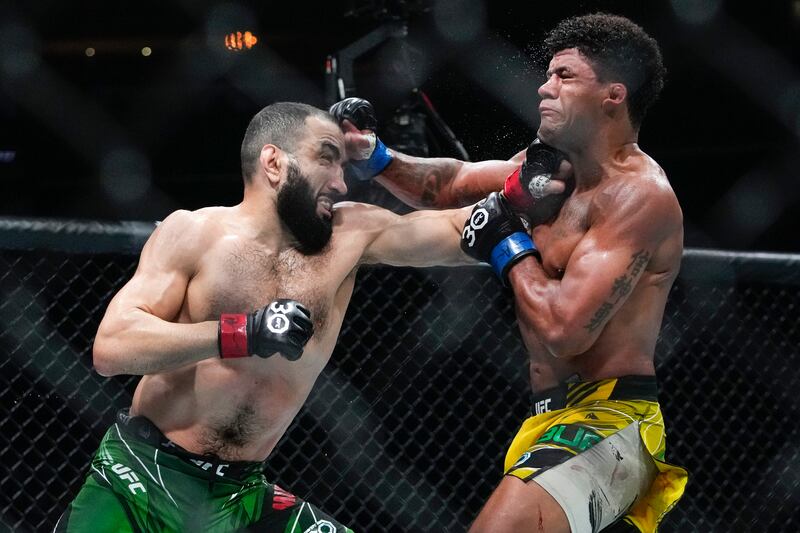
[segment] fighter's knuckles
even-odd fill
[[[546,185],[545,192],[545,196],[560,194],[564,192],[566,188],[564,181],[553,179]]]
[[[375,130],[377,125],[377,121],[374,108],[370,102],[364,99],[355,97],[350,97],[336,103],[331,106],[329,111],[334,118],[341,123],[345,120],[350,120],[358,129],[368,129]]]
[[[573,168],[571,164],[568,160],[564,159],[560,163],[555,173],[551,176],[552,180],[557,181],[563,182],[568,180],[572,176],[573,172]]]
[[[360,130],[348,119],[343,119],[340,123],[341,128],[345,134],[361,134]]]

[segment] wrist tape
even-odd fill
[[[218,346],[220,357],[224,359],[246,357],[250,355],[248,347],[247,324],[247,315],[243,314],[222,314],[219,319],[218,338]]]
[[[529,191],[525,190],[522,184],[520,175],[521,167],[518,167],[513,173],[506,178],[503,194],[514,210],[524,210],[532,208],[535,203],[535,201]]]
[[[376,136],[374,149],[368,159],[351,161],[352,166],[359,170],[357,176],[359,180],[366,181],[381,173],[393,160],[393,156],[387,147]]]
[[[506,286],[507,284],[507,274],[513,264],[528,255],[534,255],[539,256],[538,250],[529,235],[524,232],[519,231],[510,235],[497,244],[493,249],[490,258],[490,262],[495,273]]]

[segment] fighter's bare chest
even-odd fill
[[[316,326],[321,329],[325,324],[329,309],[339,284],[331,272],[327,271],[328,257],[325,253],[315,256],[304,256],[293,250],[289,250],[278,253],[262,249],[256,246],[242,244],[215,250],[199,273],[190,283],[189,289],[190,295],[206,319],[224,313],[250,312],[265,305],[278,298],[289,298],[300,302],[310,310]]]
[[[552,277],[562,277],[568,263],[578,244],[586,234],[589,228],[589,197],[573,196],[566,200],[555,220],[551,223],[536,226],[532,233],[533,239],[542,256],[542,262],[546,272]]]

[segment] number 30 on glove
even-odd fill
[[[507,278],[510,268],[520,260],[530,254],[540,258],[539,253],[530,236],[525,230],[518,216],[514,214],[501,194],[494,192],[474,206],[470,216],[465,222],[461,242],[461,248],[468,255],[481,261],[489,263],[504,285],[508,285]]]

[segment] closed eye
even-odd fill
[[[548,70],[546,73],[546,78],[547,80],[555,74],[559,79],[563,79],[572,78],[573,74],[568,67],[559,67],[552,71]]]
[[[328,142],[323,142],[320,148],[320,157],[324,160],[331,163],[341,160],[341,153],[338,147]]]

